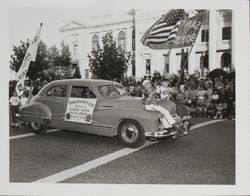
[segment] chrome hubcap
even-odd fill
[[[121,135],[125,142],[126,141],[128,143],[133,143],[138,139],[139,133],[138,129],[134,124],[130,123],[126,123],[122,128],[121,133]]]

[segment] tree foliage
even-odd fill
[[[44,76],[43,71],[47,69],[48,67],[48,54],[47,47],[45,43],[41,41],[38,46],[38,49],[36,58],[35,62],[31,62],[30,65],[27,75],[30,79],[35,79],[38,77],[42,77]],[[20,41],[20,45],[18,46],[13,46],[13,54],[11,55],[10,68],[14,70],[17,73],[22,63],[26,52],[29,46],[29,41],[27,38],[26,42],[22,41]]]
[[[61,51],[58,50],[56,46],[52,46],[48,49],[46,45],[42,40],[39,44],[36,58],[35,62],[31,62],[30,65],[27,75],[31,80],[34,80],[38,78],[41,80],[49,80],[56,79],[61,75],[62,71],[63,70],[67,70],[69,67],[71,63],[71,56],[70,51],[68,46],[63,43],[61,45]],[[13,46],[13,53],[11,56],[10,64],[10,68],[16,72],[18,72],[24,58],[26,52],[29,46],[29,41],[28,39],[24,42],[25,41],[20,41],[20,45],[17,46]]]
[[[108,34],[110,35],[103,37],[102,41],[103,43],[103,48],[102,50],[99,46],[97,50],[92,51],[90,55],[88,55],[89,61],[90,70],[92,73],[92,77],[95,78],[112,80],[121,81],[125,76],[125,74],[127,70],[128,65],[130,62],[131,54],[124,51],[116,46],[116,42],[113,39],[112,35]]]

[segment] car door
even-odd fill
[[[74,85],[70,87],[69,99],[68,100],[65,116],[65,129],[81,132],[100,135],[100,129],[98,125],[97,127],[95,123],[96,118],[95,109],[97,101],[97,97],[89,87],[80,85]],[[86,119],[89,118],[91,119]]]
[[[48,106],[52,113],[50,126],[58,128],[64,128],[64,118],[67,104],[68,98],[67,96],[68,92],[68,86],[66,85],[57,85],[52,87],[46,92],[45,96],[44,96],[40,98],[40,102]]]

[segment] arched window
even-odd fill
[[[124,31],[120,31],[118,35],[118,47],[122,49],[123,50],[125,50],[125,43],[126,39],[125,32]]]
[[[231,54],[229,53],[223,53],[223,55],[221,57],[221,68],[227,67],[231,68]]]
[[[98,35],[93,35],[92,40],[92,50],[94,51],[98,50],[99,43],[99,39]]]
[[[135,30],[133,30],[132,33],[132,50],[135,50]]]
[[[206,68],[208,69],[209,68],[208,61],[208,54],[203,54],[200,58],[200,67],[203,72],[203,69]]]

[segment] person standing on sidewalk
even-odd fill
[[[18,113],[20,101],[19,96],[18,98],[17,94],[15,90],[9,100],[10,108],[12,117],[12,121],[11,125],[13,126],[18,127],[17,119],[16,114]]]

